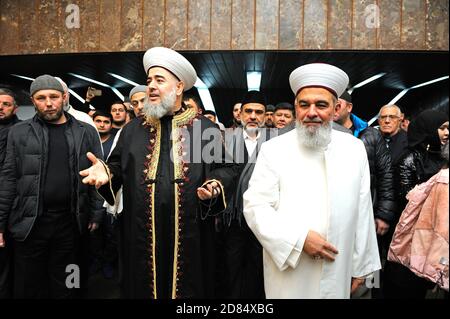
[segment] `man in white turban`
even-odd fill
[[[121,241],[122,291],[124,298],[211,298],[215,296],[216,269],[215,260],[215,229],[214,216],[226,209],[226,198],[238,168],[232,162],[227,164],[220,131],[213,123],[182,103],[183,92],[193,86],[197,78],[194,68],[182,55],[168,48],[156,47],[146,51],[143,61],[147,79],[147,87],[142,116],[131,122],[123,128],[115,148],[106,164],[88,153],[93,165],[90,169],[80,172],[84,178],[83,182],[100,186],[99,193],[113,206],[117,189],[123,184],[124,211],[120,217]]]
[[[345,89],[349,81],[346,73],[335,66],[315,62],[298,68],[290,74],[290,85],[295,95],[296,129],[263,144],[247,191],[244,195],[244,215],[249,226],[263,247],[265,292],[267,298],[349,298],[352,291],[365,282],[370,282],[369,278],[371,274],[381,268],[378,253],[370,191],[370,177],[367,156],[363,143],[351,135],[331,129],[337,99]]]

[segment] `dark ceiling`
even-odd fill
[[[386,72],[385,76],[352,92],[355,113],[368,120],[375,115],[380,107],[388,102],[404,89],[449,74],[448,61],[448,52],[350,51],[290,51],[286,52],[262,51],[234,51],[200,52],[182,52],[191,62],[197,71],[198,75],[209,88],[220,120],[228,126],[230,120],[232,105],[240,100],[247,89],[246,78],[246,71],[262,71],[261,91],[265,92],[269,103],[274,104],[283,101],[293,101],[293,95],[289,88],[288,78],[291,71],[301,65],[312,62],[324,62],[336,65],[348,73],[352,86],[381,72]],[[90,83],[72,76],[68,73],[76,73],[108,84],[118,89],[126,97],[133,86],[111,76],[108,72],[117,74],[137,83],[145,83],[142,61],[143,52],[119,52],[115,53],[9,56],[0,56],[0,85],[12,87],[19,95],[19,101],[22,105],[30,104],[27,95],[29,89],[30,81],[18,78],[10,74],[16,74],[34,78],[45,73],[59,76],[68,83],[69,87],[83,97]],[[424,108],[440,106],[448,112],[448,79],[441,82],[408,92],[398,103],[407,113],[412,114]],[[91,103],[98,108],[104,108],[119,98],[109,89],[102,87],[104,94]],[[80,103],[72,97],[71,103],[76,107]]]

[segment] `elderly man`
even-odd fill
[[[137,118],[141,118],[143,115],[143,108],[145,101],[147,86],[145,85],[140,85],[136,86],[130,91],[129,96],[130,102],[133,108],[134,113]]]
[[[298,68],[290,74],[290,84],[295,96],[296,118],[297,124],[296,129],[263,144],[247,191],[244,195],[244,214],[248,225],[263,246],[265,292],[268,298],[349,298],[352,291],[364,282],[365,278],[381,268],[378,253],[370,192],[370,176],[367,157],[363,143],[348,134],[330,129],[337,100],[348,84],[348,75],[339,68],[323,63],[313,63]],[[341,189],[347,190],[349,196],[343,196]]]
[[[378,122],[380,127],[380,131],[383,135],[387,147],[391,155],[393,166],[395,166],[400,158],[407,149],[408,147],[407,133],[401,127],[403,115],[400,109],[397,105],[391,104],[393,105],[385,105],[379,109]]]
[[[147,80],[147,94],[143,110],[145,116],[131,122],[122,130],[116,146],[106,164],[88,153],[93,164],[92,168],[79,173],[85,177],[83,182],[102,187],[98,189],[109,203],[113,204],[116,190],[123,184],[124,213],[121,220],[123,233],[122,248],[123,280],[122,284],[123,296],[130,298],[203,298],[215,296],[215,220],[213,215],[218,214],[226,208],[226,197],[230,190],[231,184],[237,173],[237,167],[233,162],[225,163],[225,153],[220,131],[215,124],[181,102],[183,91],[192,88],[197,78],[195,70],[189,61],[176,51],[161,47],[148,49],[143,59]]]
[[[32,119],[19,123],[10,129],[5,161],[2,170],[0,185],[0,247],[9,244],[4,242],[2,235],[7,227],[14,240],[14,257],[15,261],[14,276],[14,296],[20,298],[72,298],[77,291],[68,283],[67,265],[80,265],[79,250],[87,231],[96,229],[102,216],[101,201],[96,192],[95,188],[82,183],[77,171],[90,167],[85,155],[89,151],[98,156],[102,155],[101,147],[97,132],[92,126],[77,120],[63,110],[65,95],[62,85],[53,76],[43,75],[34,80],[30,87],[31,100],[35,107],[36,114]],[[84,268],[76,273],[84,278]],[[76,286],[80,284],[79,280],[72,284]]]

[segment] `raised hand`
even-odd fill
[[[84,177],[81,181],[85,184],[93,185],[97,188],[108,183],[109,179],[108,175],[103,164],[95,156],[95,155],[90,152],[87,153],[87,158],[91,161],[92,165],[90,168],[84,170],[79,172],[80,175]]]

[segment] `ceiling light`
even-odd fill
[[[247,81],[248,91],[254,90],[258,91],[260,90],[261,78],[262,75],[261,72],[247,72]]]
[[[109,73],[108,71],[108,74],[126,83],[130,84],[134,86],[138,86],[139,84],[124,77],[116,74],[114,73]]]
[[[441,81],[448,79],[449,79],[449,76],[444,76],[433,80],[416,85],[410,88],[410,89],[414,89],[428,85]]]
[[[383,72],[373,76],[357,84],[348,90],[349,95],[350,94],[352,93],[354,89],[359,88],[371,82],[376,80],[381,77],[385,75],[386,73]]]
[[[197,79],[194,85],[197,89],[208,89],[208,87],[206,85],[201,79],[197,77]]]
[[[200,97],[202,103],[206,111],[207,110],[215,111],[217,120],[219,119],[215,110],[215,107],[213,103],[211,95],[208,88],[204,82],[198,77],[194,85],[196,87]]]
[[[32,78],[28,77],[15,74],[10,74],[13,76],[24,79],[32,81],[34,81],[34,78]]]

